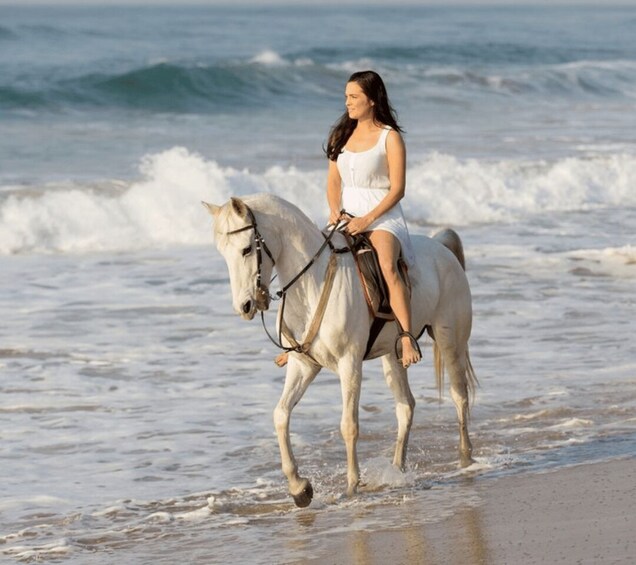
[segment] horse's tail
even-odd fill
[[[455,255],[463,269],[466,270],[463,246],[460,236],[453,230],[448,228],[436,233],[433,237],[433,239],[441,243],[451,251]]]
[[[445,371],[444,362],[444,358],[440,347],[434,339],[433,341],[433,364],[435,368],[435,383],[437,386],[437,393],[441,401],[444,388],[444,375]],[[468,393],[469,408],[475,398],[475,392],[479,384],[476,373],[470,358],[470,354],[468,350],[468,345],[466,345],[466,356],[464,359],[466,366],[466,389]]]
[[[433,238],[446,247],[454,254],[464,271],[466,270],[465,258],[464,254],[463,245],[460,237],[454,230],[447,228],[435,234]],[[445,367],[441,350],[433,336],[433,354],[434,366],[436,377],[436,383],[440,400],[443,391]],[[465,362],[466,372],[465,370],[467,391],[470,400],[474,399],[476,389],[479,383],[470,358],[468,347],[466,345]]]
[[[433,354],[433,360],[436,379],[436,383],[438,394],[438,396],[441,403],[443,391],[445,368],[443,357],[441,352],[441,348],[438,346],[437,341],[433,340],[432,350]]]
[[[445,370],[445,366],[441,349],[435,340],[433,340],[432,351],[433,349],[433,360],[436,379],[436,384],[440,400],[441,400],[443,391]],[[465,359],[465,375],[468,398],[469,398],[469,409],[475,397],[476,389],[479,385],[479,383],[471,361],[468,346],[466,346]]]
[[[469,399],[471,402],[474,400],[476,392],[476,388],[480,385],[470,359],[468,345],[466,351],[466,370],[467,386]]]

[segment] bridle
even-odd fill
[[[258,228],[253,212],[249,207],[245,206],[250,223],[247,225],[237,229],[227,232],[226,235],[231,235],[243,232],[248,230],[253,229],[254,233],[256,257],[257,261],[256,288],[258,293],[271,299],[276,299],[269,294],[269,287],[262,285],[262,264],[263,266],[262,252],[265,252],[272,262],[272,267],[276,264],[272,254]]]
[[[226,232],[228,236],[250,230],[254,230],[255,247],[257,264],[256,285],[259,294],[273,301],[282,299],[280,311],[280,319],[278,339],[274,339],[266,327],[264,316],[265,311],[261,310],[261,317],[264,330],[272,343],[286,352],[294,351],[307,354],[307,346],[296,342],[287,335],[288,340],[296,344],[291,347],[285,346],[282,343],[282,335],[286,325],[283,318],[287,292],[312,266],[325,249],[329,247],[332,254],[338,254],[350,252],[350,247],[335,248],[331,240],[338,227],[339,223],[334,226],[328,235],[321,232],[325,240],[318,250],[305,266],[292,279],[273,295],[269,294],[269,287],[262,284],[263,250],[272,262],[272,266],[276,265],[274,258],[263,237],[259,230],[255,217],[251,209],[245,204],[248,219],[250,223],[240,228]],[[274,280],[274,276],[270,281]]]

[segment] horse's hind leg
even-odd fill
[[[406,458],[408,441],[414,412],[415,400],[411,392],[408,380],[407,371],[397,359],[393,352],[382,357],[382,361],[386,381],[394,396],[396,405],[396,415],[398,423],[398,433],[393,461],[393,465],[402,470],[404,470]]]
[[[320,369],[318,366],[298,360],[294,355],[290,355],[288,363],[284,388],[282,395],[274,411],[274,421],[281,455],[282,469],[288,480],[290,492],[297,506],[304,507],[309,505],[313,496],[313,489],[309,480],[299,476],[297,463],[294,457],[290,440],[289,425],[292,410],[300,400]]]
[[[435,342],[434,347],[434,355],[436,359],[436,369],[438,385],[441,391],[444,367],[449,375],[451,396],[456,408],[459,426],[459,446],[460,464],[464,467],[473,463],[472,454],[472,444],[469,437],[468,428],[468,422],[470,413],[469,392],[470,379],[474,377],[469,362],[466,340],[458,339],[448,327],[438,325],[434,329]]]
[[[468,466],[474,462],[472,458],[472,444],[469,437],[468,428],[468,423],[470,411],[467,372],[467,357],[465,352],[458,353],[456,348],[450,354],[445,356],[446,364],[449,375],[451,396],[455,405],[458,417],[460,442],[459,447],[460,463],[462,467]]]

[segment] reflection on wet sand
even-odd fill
[[[392,529],[392,524],[387,523],[385,530],[375,531],[357,530],[326,541],[330,546],[329,557],[317,557],[307,563],[341,565],[383,565],[387,563],[396,564],[443,565],[465,564],[467,555],[471,555],[470,564],[489,564],[490,554],[482,511],[479,505],[475,506],[473,499],[469,505],[457,510],[451,518],[432,523],[426,523],[417,526]],[[423,508],[420,501],[415,504],[405,504],[402,508],[406,523],[421,524]],[[333,550],[336,543],[338,550]],[[363,527],[362,518],[359,525]],[[351,525],[355,528],[355,520]]]

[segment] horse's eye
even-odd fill
[[[252,247],[251,245],[246,247],[242,250],[242,256],[244,257],[248,255],[252,252]]]

